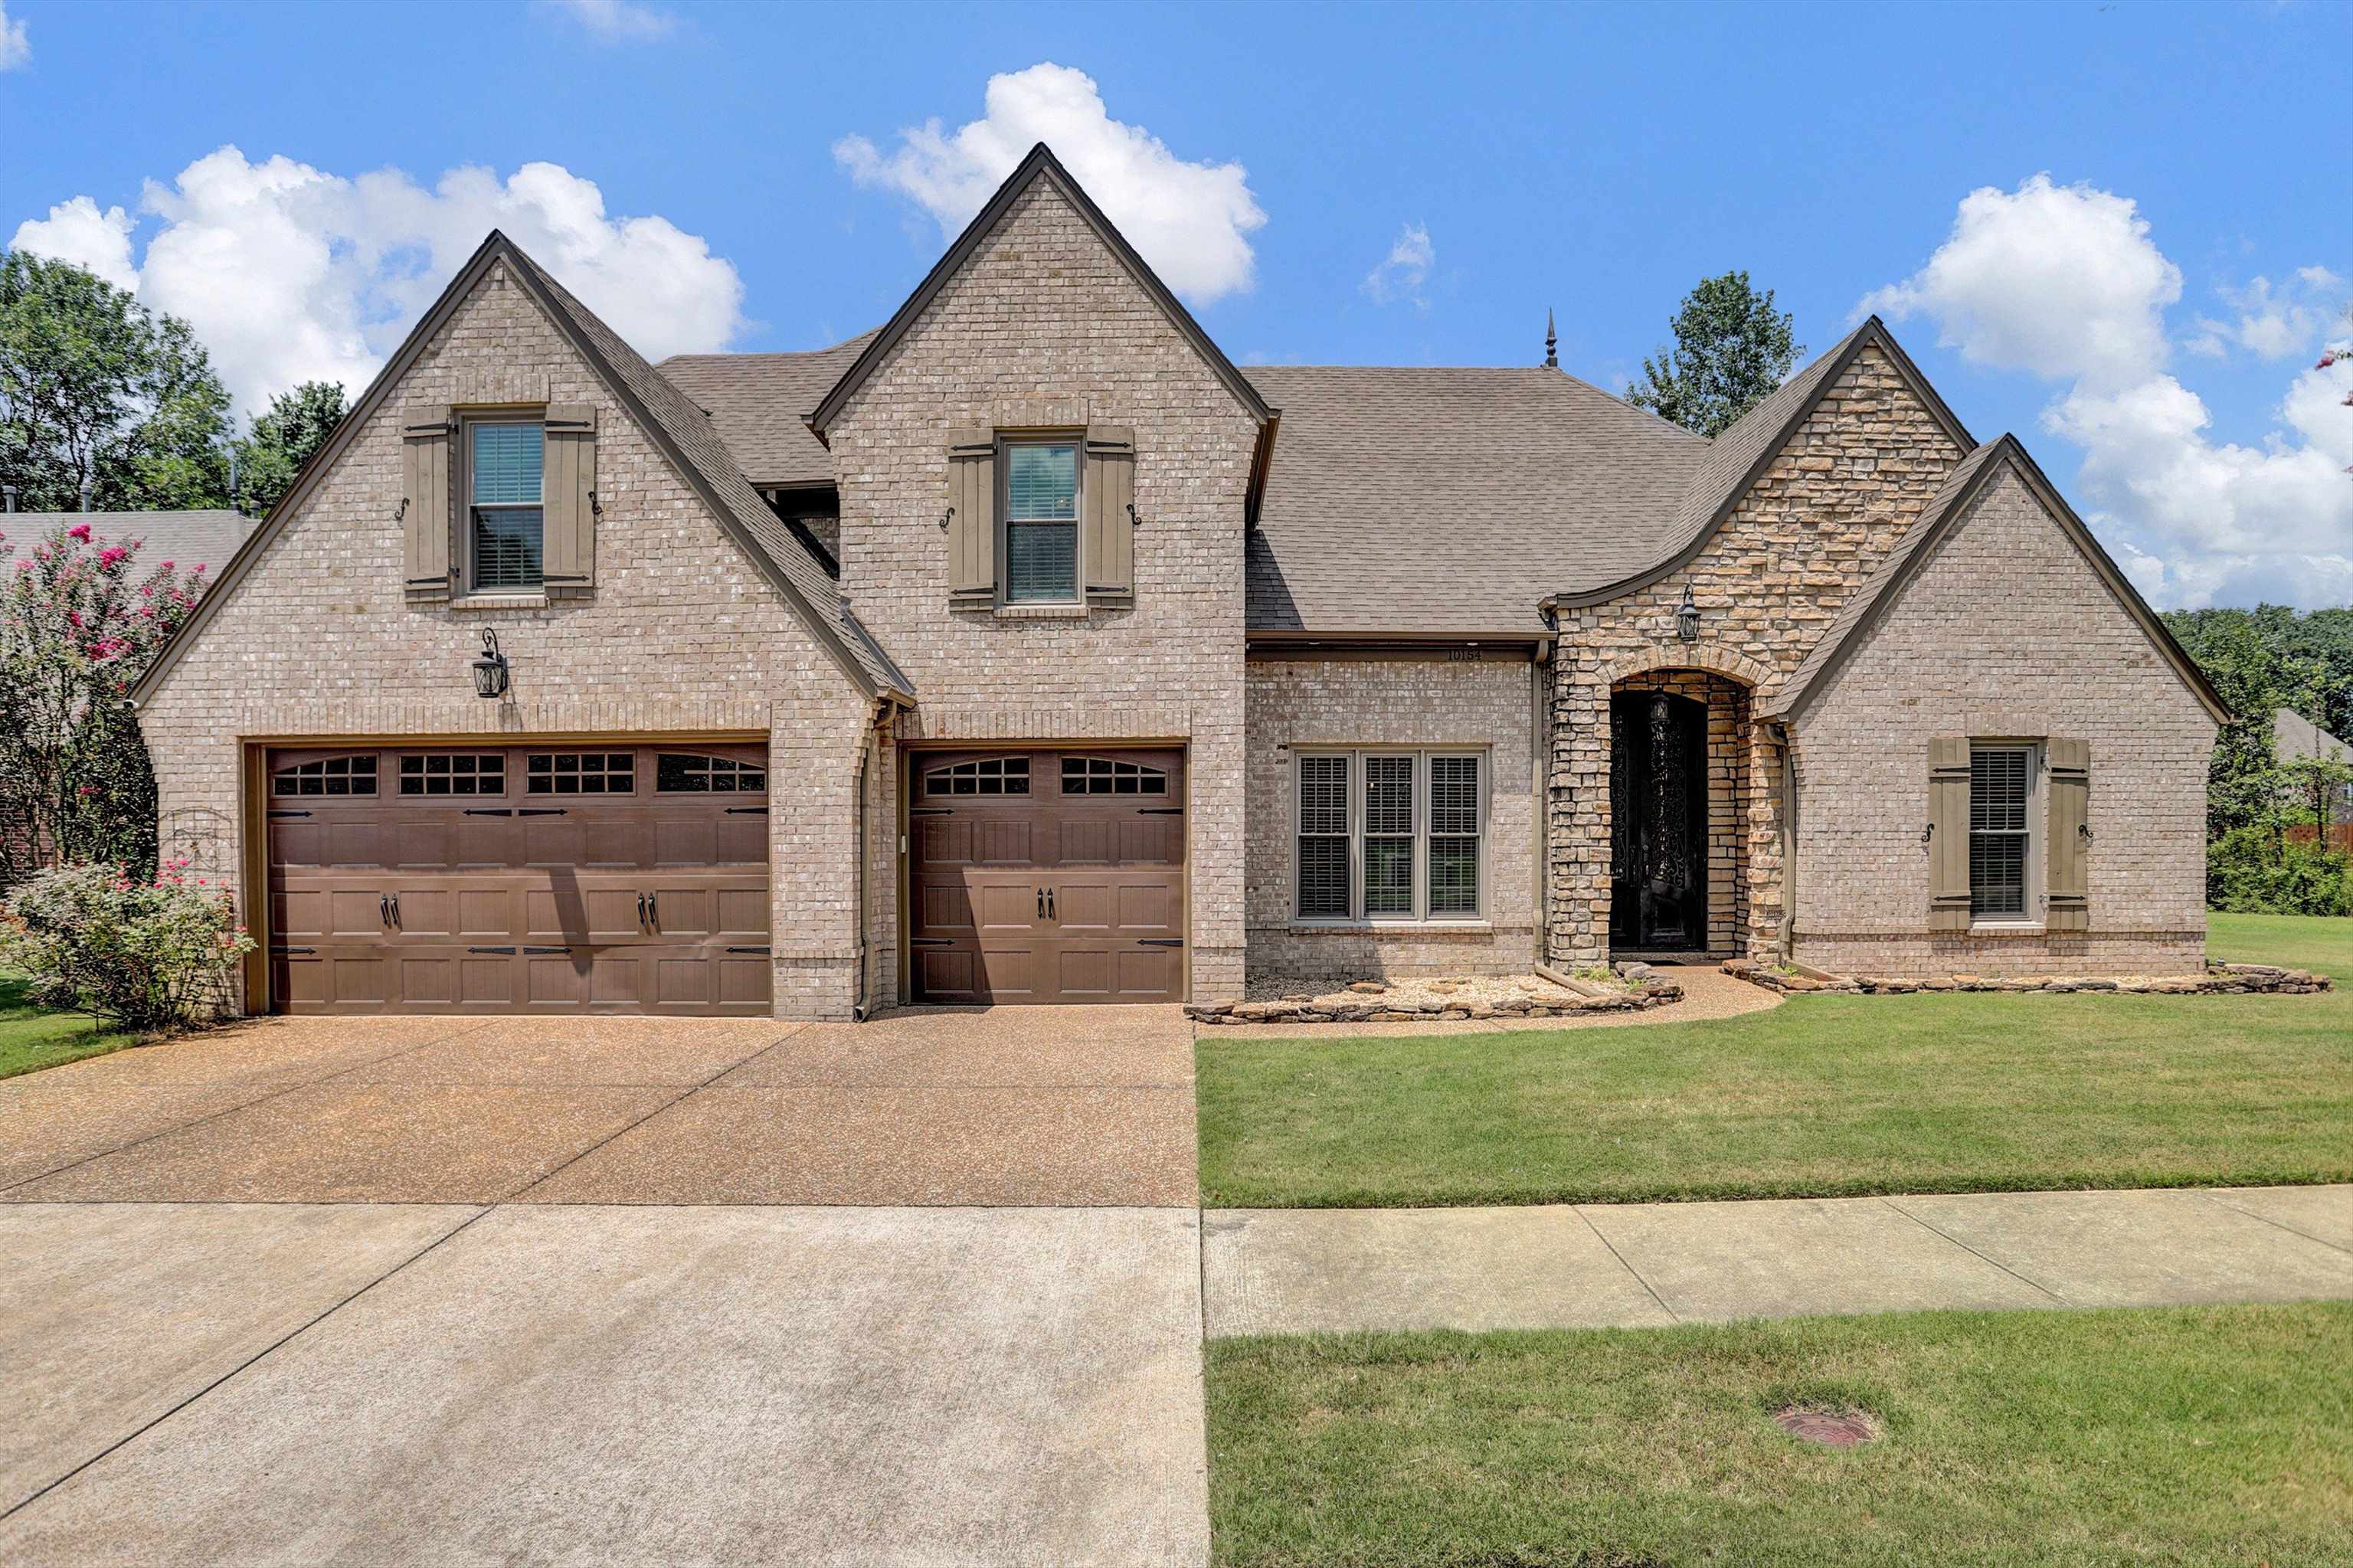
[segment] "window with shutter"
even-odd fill
[[[1008,603],[1076,601],[1080,597],[1080,448],[1071,441],[1016,441],[1004,448],[1005,598]]]
[[[451,414],[446,406],[417,410],[404,420],[404,495],[400,514],[403,533],[406,593],[413,599],[446,599],[451,588]]]
[[[940,524],[947,535],[949,584],[952,605],[967,608],[993,607],[997,594],[996,440],[992,430],[975,428],[953,431],[948,450],[947,493]]]
[[[476,592],[528,591],[543,585],[543,546],[544,435],[541,422],[475,420],[468,424],[469,587]]]
[[[2027,916],[2027,873],[2031,839],[2028,813],[2032,761],[2031,749],[2018,747],[1974,747],[1970,758],[1970,908],[1973,918],[2023,920]]]
[[[595,534],[599,510],[596,491],[596,412],[593,407],[558,405],[548,408],[544,427],[543,535],[543,581],[549,590],[583,590],[594,584]]]

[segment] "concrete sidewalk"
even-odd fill
[[[1204,1318],[1210,1337],[1323,1330],[1654,1326],[1676,1322],[1939,1308],[2015,1308],[2353,1298],[2353,1185],[2299,1188],[2038,1192],[1848,1199],[1433,1210],[1207,1211],[1203,1217]]]

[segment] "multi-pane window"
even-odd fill
[[[2032,749],[2021,747],[1980,747],[1973,748],[1970,759],[1970,900],[1973,917],[2025,918],[2031,845],[2031,806],[2034,768]]]
[[[1061,792],[1066,795],[1166,795],[1167,786],[1166,771],[1142,764],[1101,758],[1065,757],[1061,764]]]
[[[580,795],[586,794],[628,794],[634,790],[634,754],[627,751],[615,753],[593,752],[539,753],[529,756],[526,771],[526,788],[529,794]]]
[[[1016,442],[1004,448],[1006,594],[1008,602],[1075,601],[1079,597],[1079,446],[1071,442]]]
[[[543,429],[538,422],[476,422],[469,425],[468,474],[471,586],[477,591],[534,589],[543,586]]]
[[[399,793],[404,796],[494,796],[505,793],[504,753],[442,754],[406,755],[399,758]]]
[[[377,785],[377,758],[374,754],[324,758],[291,766],[276,772],[271,788],[276,796],[375,796]]]
[[[1482,843],[1485,800],[1481,757],[1472,753],[1376,752],[1306,754],[1296,760],[1297,809],[1295,912],[1303,919],[1412,920],[1475,918],[1482,911]]]
[[[765,789],[765,770],[756,763],[698,754],[661,753],[657,758],[656,790],[664,793],[706,793],[756,792]]]
[[[1030,763],[1025,756],[972,760],[932,768],[925,775],[925,794],[932,796],[1027,796],[1030,789]]]

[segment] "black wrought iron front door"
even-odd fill
[[[1698,702],[1660,691],[1620,694],[1611,701],[1612,893],[1610,936],[1614,949],[1697,950],[1706,944],[1706,709]]]

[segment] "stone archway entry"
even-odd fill
[[[1611,948],[1620,952],[1704,950],[1708,945],[1707,707],[1702,702],[1654,690],[1618,694],[1611,700]]]

